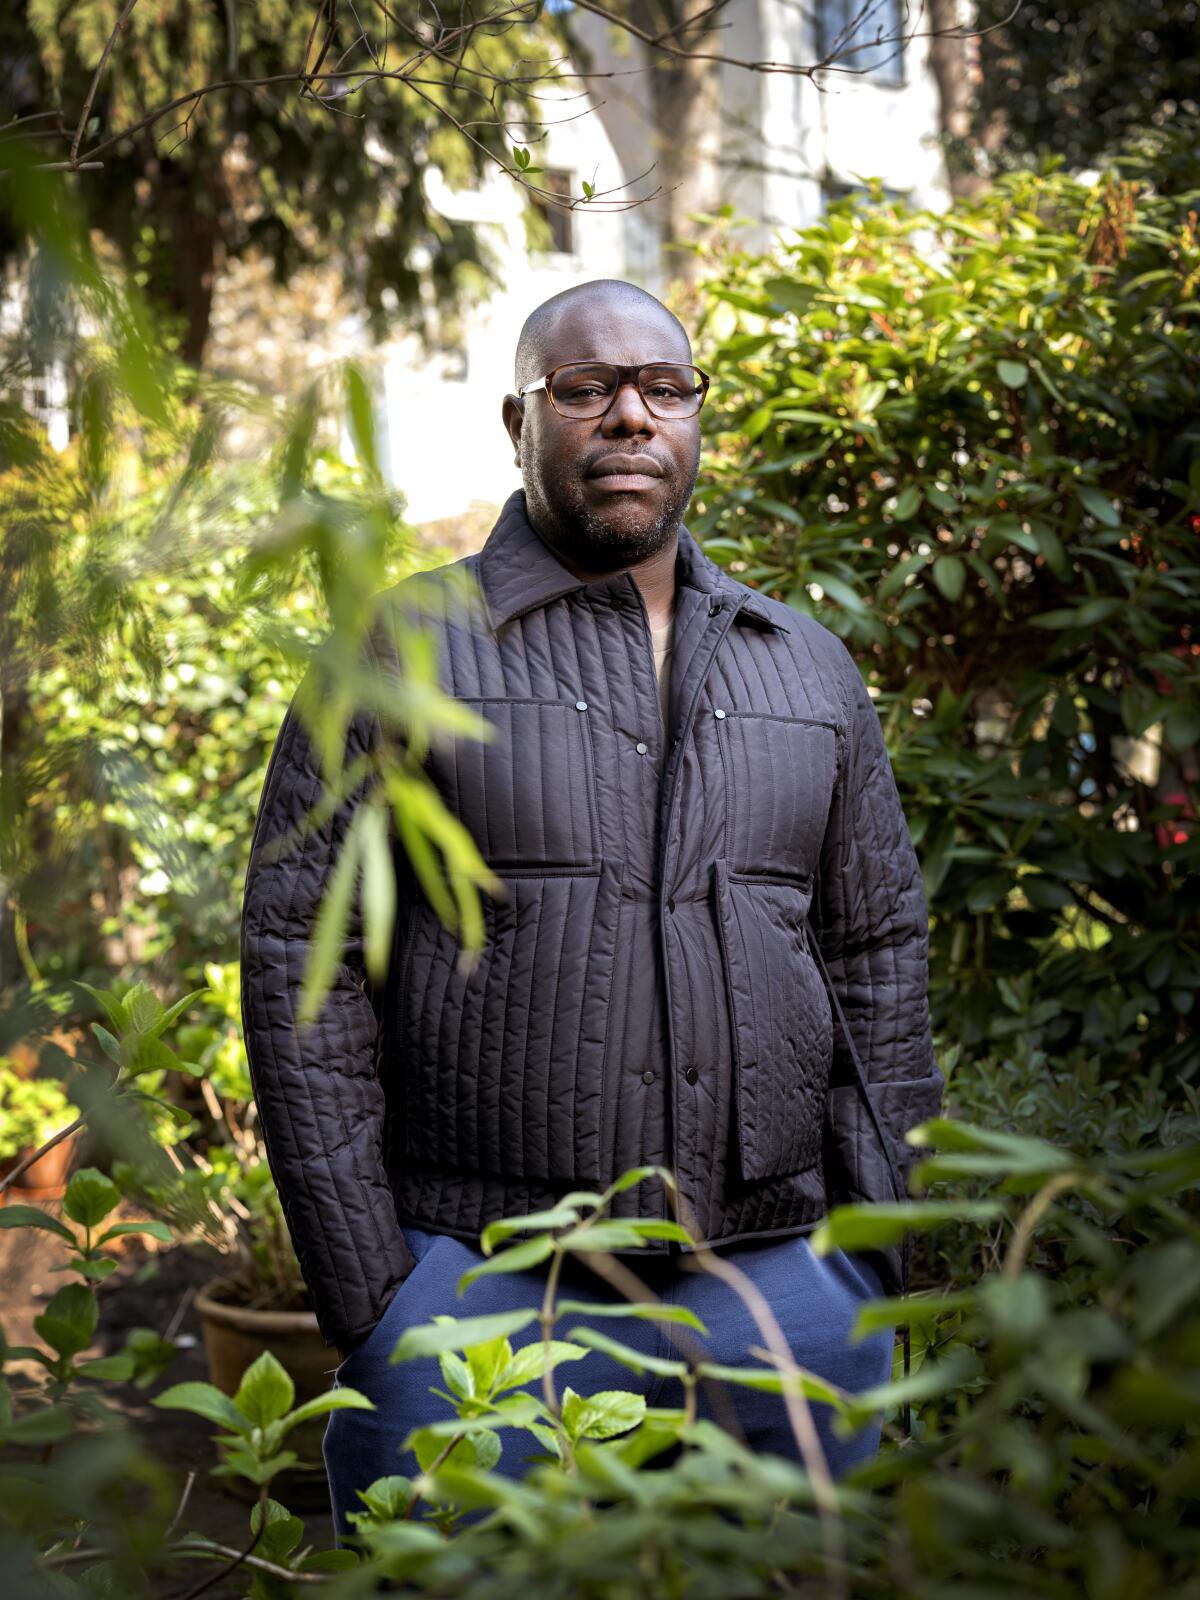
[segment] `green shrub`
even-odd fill
[[[1116,1100],[1177,1102],[1200,1070],[1194,1008],[1200,973],[1196,746],[1200,731],[1197,533],[1200,529],[1200,134],[1195,124],[1143,141],[1118,169],[1084,183],[1055,168],[1006,175],[990,192],[938,215],[889,204],[844,202],[763,256],[721,248],[700,288],[705,310],[704,363],[721,376],[708,416],[709,455],[691,526],[737,575],[812,614],[847,639],[877,699],[931,902],[931,996],[951,1105],[971,1106],[976,1061],[1028,1091],[988,1103],[999,1122],[1070,1139],[1072,1114],[1053,1082],[1112,1085]]]
[[[28,1078],[17,1073],[10,1065],[7,1057],[0,1057],[0,1160],[8,1160],[24,1150],[38,1148],[77,1117],[77,1110],[70,1102],[60,1082],[53,1078]]]
[[[831,1484],[798,1443],[794,1459],[754,1454],[691,1409],[704,1355],[681,1354],[684,1405],[649,1409],[635,1391],[589,1391],[586,1358],[597,1347],[642,1372],[662,1365],[592,1326],[596,1308],[560,1299],[557,1266],[569,1254],[642,1244],[663,1222],[607,1217],[611,1195],[660,1169],[630,1171],[604,1194],[572,1193],[550,1212],[495,1221],[480,1237],[487,1260],[464,1276],[548,1266],[541,1305],[485,1317],[442,1315],[402,1332],[390,1359],[437,1355],[444,1384],[398,1442],[397,1471],[363,1490],[353,1549],[314,1550],[273,1486],[296,1461],[295,1426],[340,1407],[370,1408],[367,1396],[343,1386],[296,1408],[293,1381],[270,1354],[252,1363],[232,1397],[205,1383],[168,1384],[151,1403],[194,1411],[216,1425],[214,1471],[255,1485],[249,1537],[230,1547],[189,1531],[172,1507],[181,1474],[147,1460],[96,1397],[107,1381],[158,1379],[173,1352],[141,1329],[115,1357],[85,1359],[98,1315],[91,1281],[113,1269],[100,1228],[118,1191],[96,1171],[75,1174],[64,1210],[85,1236],[29,1206],[0,1208],[0,1226],[42,1226],[61,1236],[85,1281],[61,1288],[35,1325],[43,1345],[0,1349],[0,1544],[29,1562],[28,1594],[52,1593],[51,1575],[72,1575],[81,1592],[146,1596],[178,1591],[164,1580],[190,1566],[215,1579],[249,1549],[243,1593],[306,1594],[320,1572],[331,1596],[370,1594],[376,1581],[449,1600],[632,1600],[643,1593],[688,1600],[787,1593],[938,1600],[950,1595],[1160,1600],[1196,1594],[1200,1556],[1200,1231],[1195,1206],[1200,1140],[1100,1156],[942,1120],[913,1135],[930,1153],[914,1169],[915,1198],[901,1205],[836,1208],[812,1239],[816,1250],[886,1244],[905,1228],[986,1231],[992,1263],[975,1283],[863,1305],[858,1330],[909,1323],[917,1356],[909,1377],[851,1396],[784,1360],[717,1368],[717,1378],[836,1409],[838,1431],[884,1413],[886,1441],[878,1455]],[[517,1482],[489,1470],[514,1432],[532,1434],[544,1456]],[[42,1383],[12,1384],[5,1365],[18,1356],[41,1366]],[[918,1417],[913,1439],[897,1444],[894,1416],[906,1398]],[[678,1318],[679,1307],[636,1301],[635,1314]],[[138,1495],[155,1478],[169,1492],[147,1507]],[[783,1336],[756,1312],[765,1349]],[[41,1447],[38,1460],[15,1460],[11,1447]]]

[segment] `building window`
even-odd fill
[[[575,247],[574,234],[574,215],[570,210],[544,200],[537,196],[530,196],[534,209],[545,220],[550,232],[549,252],[572,255]],[[538,176],[538,187],[567,199],[571,198],[573,191],[573,173],[562,169],[548,169]]]
[[[853,72],[872,82],[893,87],[904,86],[904,46],[900,36],[904,33],[907,8],[901,0],[820,0],[818,7],[818,48],[822,57],[833,55],[840,57],[838,65],[845,73]]]
[[[822,182],[822,194],[826,206],[833,202],[851,198],[867,203],[872,203],[874,199],[870,188],[864,184],[841,180],[827,173]],[[884,204],[911,202],[911,190],[901,190],[880,184],[879,199]]]
[[[69,397],[65,364],[59,360],[52,362],[40,372],[26,377],[22,385],[21,397],[25,410],[41,424],[52,447],[60,452],[66,448],[78,426],[78,418],[73,416]]]

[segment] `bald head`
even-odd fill
[[[611,571],[661,553],[674,537],[696,481],[700,447],[699,417],[664,418],[652,411],[636,382],[621,383],[602,415],[582,418],[559,414],[545,389],[505,396],[501,413],[524,481],[527,512],[537,533],[580,570]],[[516,357],[516,385],[519,390],[560,366],[583,361],[636,369],[661,363],[692,364],[690,341],[678,319],[650,293],[624,280],[597,280],[562,291],[536,308],[522,327]]]
[[[545,301],[531,312],[520,331],[515,358],[515,382],[517,389],[539,377],[561,361],[602,355],[599,347],[567,356],[559,355],[557,334],[565,320],[578,330],[582,326],[595,328],[597,340],[602,339],[614,313],[636,316],[640,322],[660,321],[662,326],[662,348],[655,353],[661,358],[691,361],[691,348],[687,333],[677,318],[654,295],[634,284],[620,279],[599,279],[568,288]]]

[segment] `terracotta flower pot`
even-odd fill
[[[194,1303],[201,1317],[210,1381],[232,1398],[247,1367],[268,1349],[290,1375],[295,1386],[294,1407],[327,1392],[332,1386],[332,1375],[339,1362],[338,1353],[325,1344],[312,1311],[280,1311],[249,1308],[221,1298],[226,1289],[220,1278],[208,1281],[195,1295]],[[320,1448],[327,1418],[322,1415],[290,1431],[283,1448],[295,1450],[305,1463],[282,1472],[276,1482],[277,1495],[285,1504],[311,1509],[328,1505],[328,1487]],[[254,1500],[257,1491],[246,1480],[221,1479],[239,1498]]]
[[[61,1199],[65,1192],[78,1148],[80,1130],[76,1130],[28,1167],[7,1192],[23,1204]],[[34,1147],[30,1145],[0,1164],[0,1177],[4,1176],[23,1161]]]

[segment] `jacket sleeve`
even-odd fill
[[[877,712],[852,656],[838,641],[843,669],[846,731],[840,777],[836,784],[814,884],[813,930],[858,1052],[878,1120],[891,1145],[904,1194],[919,1153],[903,1141],[906,1130],[940,1111],[944,1079],[934,1057],[928,997],[929,934],[926,898],[919,863],[903,811]],[[824,1140],[827,1198],[830,1205],[892,1199],[893,1187],[887,1159],[856,1081],[853,1062],[835,1012],[835,1043]],[[901,1288],[901,1251],[896,1248],[880,1253],[880,1272],[888,1289]]]
[[[288,708],[273,750],[258,810],[246,879],[241,926],[241,1004],[249,1069],[269,1164],[321,1332],[326,1342],[348,1351],[371,1331],[413,1262],[397,1219],[383,1158],[384,1094],[376,1072],[377,1016],[363,967],[362,934],[357,893],[339,965],[318,1017],[307,1026],[297,1023],[300,992],[320,901],[363,788],[322,823],[309,815],[324,791],[319,758],[297,711],[299,692]],[[379,737],[379,718],[361,714],[348,725],[347,764]],[[274,840],[295,833],[290,847],[270,853]]]

